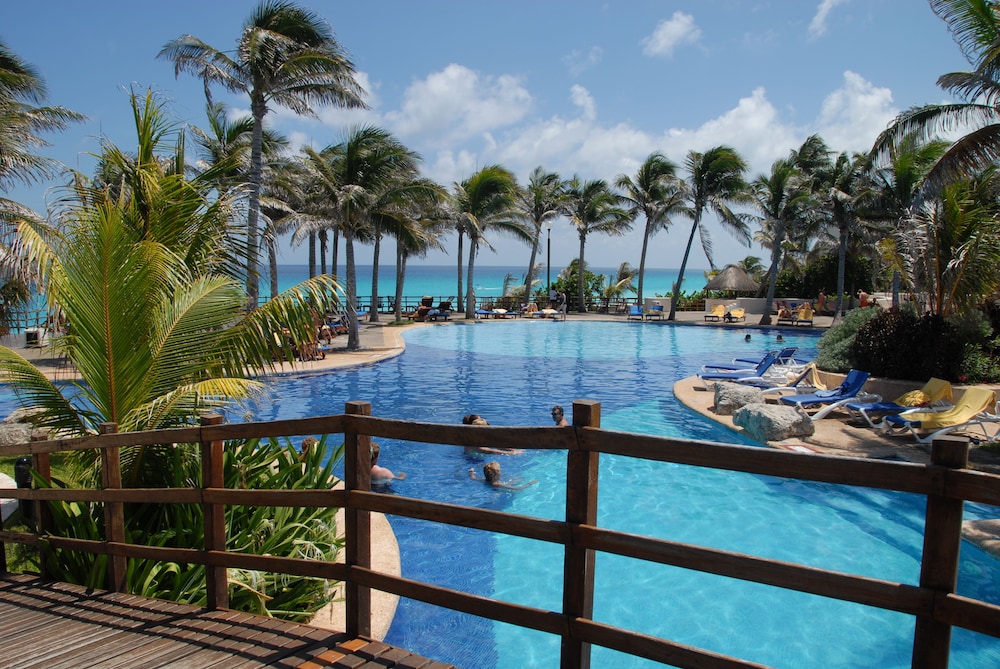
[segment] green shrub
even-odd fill
[[[875,376],[922,381],[934,376],[956,382],[959,378],[965,344],[958,338],[956,328],[939,315],[918,316],[911,310],[875,310],[878,314],[859,328],[852,343],[850,356],[855,367],[869,372]]]
[[[880,314],[880,309],[852,309],[837,324],[832,327],[822,336],[817,344],[818,352],[815,362],[820,369],[835,372],[846,372],[856,365],[852,356],[851,349],[855,336],[861,326]]]

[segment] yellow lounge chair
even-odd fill
[[[900,414],[887,416],[885,420],[886,431],[890,434],[910,432],[919,443],[929,443],[938,437],[954,431],[974,426],[979,426],[988,440],[990,436],[985,427],[986,422],[1000,422],[1000,417],[995,413],[989,413],[991,409],[995,412],[996,400],[994,390],[980,386],[974,386],[966,389],[953,407],[938,412],[916,411],[911,410]],[[924,436],[920,435],[931,431]]]
[[[813,310],[810,305],[806,305],[799,308],[797,315],[794,322],[794,325],[813,325]]]
[[[921,389],[905,393],[891,402],[868,402],[852,403],[844,406],[854,418],[862,418],[873,428],[885,427],[885,416],[893,414],[900,414],[923,406],[927,412],[931,412],[935,406],[938,411],[950,408],[952,403],[952,386],[948,381],[932,377]],[[881,419],[877,423],[872,416],[877,416]]]
[[[732,308],[724,316],[724,321],[729,322],[745,321],[745,308]]]
[[[710,312],[704,316],[706,321],[719,321],[725,314],[725,306],[721,304],[716,304],[718,305],[713,306]]]

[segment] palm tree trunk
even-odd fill
[[[399,244],[397,244],[396,273],[396,282],[394,312],[394,317],[397,322],[402,320],[402,311],[403,289],[407,256],[406,250]]]
[[[326,263],[327,241],[328,236],[326,230],[322,230],[318,233],[319,243],[320,273],[322,274],[326,274]]]
[[[270,290],[271,299],[276,298],[279,292],[279,283],[276,246],[278,241],[272,237],[267,241],[269,268]]]
[[[649,239],[651,235],[650,229],[651,225],[649,217],[647,216],[641,252],[638,276],[637,289],[637,304],[643,304],[643,288],[645,265]]]
[[[348,339],[347,350],[356,350],[360,349],[359,334],[359,325],[357,315],[357,296],[355,256],[353,244],[353,235],[349,230],[345,230],[344,237],[346,257],[346,312],[348,323]]]
[[[463,285],[463,275],[462,271],[463,267],[463,231],[459,228],[458,233],[457,262],[457,298],[460,302],[464,300]]]
[[[315,269],[316,271],[316,245],[317,237],[315,232],[310,232],[308,239],[308,275],[310,279],[316,276]]]
[[[532,245],[528,268],[525,278],[524,289],[524,301],[527,303],[532,301],[531,296],[531,289],[533,281],[533,275],[541,228],[539,225],[536,229]]]
[[[259,276],[258,263],[259,233],[258,229],[262,168],[262,146],[263,120],[267,110],[265,100],[256,98],[251,101],[253,121],[250,171],[248,176],[249,186],[249,209],[247,223],[246,276],[248,303],[251,310],[257,308],[259,300]]]
[[[843,317],[844,312],[843,303],[843,298],[845,287],[846,263],[847,231],[846,225],[841,225],[838,253],[837,303],[833,321],[834,322]]]
[[[785,236],[784,229],[784,225],[779,221],[774,221],[775,225],[775,234],[772,243],[771,263],[769,273],[768,290],[763,314],[759,322],[760,325],[771,325],[771,312],[774,299],[778,269],[781,261],[781,253]]]
[[[378,272],[380,256],[380,245],[382,234],[376,234],[374,243],[373,254],[372,276],[371,299],[371,303],[369,311],[369,322],[379,322],[379,310],[378,285]]]
[[[466,319],[475,319],[476,298],[474,288],[474,266],[478,242],[476,238],[470,235],[470,246],[467,270],[467,288],[466,311]]]
[[[330,274],[336,276],[339,256],[339,251],[340,233],[339,229],[335,228],[333,230],[333,236],[331,254],[331,265]]]
[[[671,304],[668,319],[671,321],[675,320],[676,309],[679,298],[684,275],[692,246],[694,237],[699,227],[702,210],[698,209],[695,213],[694,219],[680,267],[677,280],[674,284],[672,294]]]
[[[587,309],[586,303],[584,297],[584,261],[585,249],[586,233],[581,231],[579,235],[580,239],[580,243],[578,263],[578,279],[577,283],[579,304],[577,309],[581,313],[585,313]]]

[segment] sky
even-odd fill
[[[632,175],[651,152],[661,151],[682,169],[688,153],[728,144],[750,163],[749,179],[769,171],[772,163],[818,132],[835,151],[866,151],[897,114],[910,107],[949,100],[935,82],[942,73],[971,69],[945,27],[923,0],[622,0],[614,3],[585,0],[509,0],[499,3],[446,0],[299,1],[326,20],[354,62],[358,80],[368,93],[368,110],[317,109],[317,118],[301,117],[277,106],[265,122],[289,138],[294,149],[307,145],[320,149],[340,141],[350,126],[370,123],[387,129],[422,157],[422,173],[449,188],[488,164],[503,164],[522,180],[538,165],[563,176],[613,181],[621,173]],[[52,145],[39,151],[91,175],[102,136],[126,150],[136,144],[128,90],[159,93],[178,123],[207,126],[202,82],[185,73],[175,78],[172,63],[156,58],[165,43],[189,33],[220,50],[232,50],[256,1],[49,0],[29,3],[6,0],[0,10],[0,41],[37,70],[48,86],[48,102],[84,114],[88,121],[45,136]],[[639,266],[642,220],[625,237],[588,236],[585,261],[593,267]],[[692,222],[680,217],[651,240],[647,267],[679,267]],[[755,245],[746,248],[725,232],[713,216],[705,216],[718,268],[753,254],[766,262],[769,253]],[[476,265],[528,265],[529,247],[511,239],[491,237]],[[552,267],[563,267],[579,254],[579,237],[564,218],[550,229]],[[15,189],[5,195],[43,213],[54,183]],[[454,264],[457,242],[452,235],[445,251],[428,255],[423,264]],[[279,263],[306,263],[306,246],[294,248],[284,239]],[[237,114],[249,114],[249,100],[217,90],[214,94]],[[688,267],[707,269],[709,265],[696,239]],[[371,263],[371,248],[358,248],[358,263]],[[394,246],[383,245],[383,262],[393,262]]]

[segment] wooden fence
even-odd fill
[[[0,447],[0,457],[31,454],[36,471],[49,478],[49,455],[62,450],[100,449],[104,489],[20,489],[4,491],[3,496],[34,501],[39,533],[1,532],[0,541],[107,554],[110,588],[124,590],[126,561],[133,558],[205,564],[209,607],[227,607],[227,568],[250,569],[344,581],[348,635],[370,635],[371,588],[561,637],[561,668],[589,668],[592,643],[679,667],[727,669],[760,665],[598,622],[593,619],[595,553],[600,551],[914,615],[912,667],[947,668],[953,626],[1000,638],[1000,606],[955,594],[964,500],[1000,506],[1000,476],[967,469],[968,442],[951,436],[934,442],[931,465],[834,457],[622,433],[600,429],[600,404],[581,400],[573,404],[572,427],[477,427],[430,424],[372,417],[369,402],[348,402],[342,415],[252,424],[223,424],[220,416],[207,416],[200,427],[118,434],[108,425],[105,434]],[[919,585],[904,584],[605,529],[596,525],[600,453],[764,475],[912,493],[926,497],[927,505]],[[370,561],[370,512],[379,512],[540,540],[563,546],[563,599],[561,611],[549,611],[475,595],[374,571]],[[567,452],[565,521],[558,521],[370,492],[370,437],[453,445],[529,448]],[[223,487],[223,440],[342,433],[345,444],[345,488],[341,490],[236,490]],[[336,507],[345,509],[345,563],[333,563],[226,551],[225,505]],[[199,488],[123,489],[118,454],[124,446],[196,442],[201,448],[203,479]],[[206,524],[203,550],[132,545],[124,541],[123,504],[132,502],[201,504]],[[47,500],[103,503],[106,532],[105,542],[52,536],[45,512]]]

